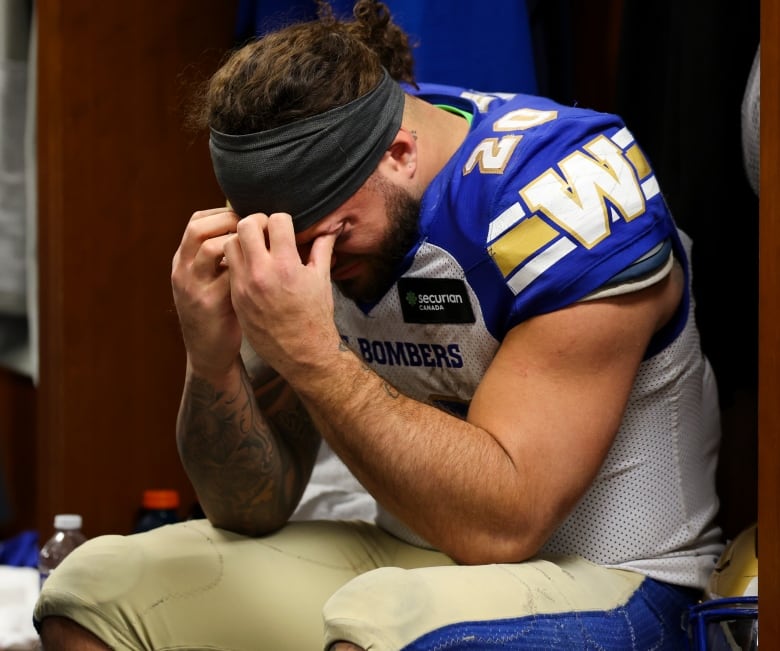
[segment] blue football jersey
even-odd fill
[[[627,569],[682,585],[702,587],[720,550],[714,475],[718,436],[717,392],[711,369],[702,355],[693,314],[687,258],[691,240],[677,232],[648,161],[622,121],[615,116],[559,105],[536,96],[488,94],[425,84],[413,92],[428,101],[472,114],[472,129],[459,149],[429,186],[422,199],[419,240],[404,261],[391,288],[373,305],[359,305],[335,291],[336,323],[344,342],[382,377],[409,396],[464,418],[477,388],[508,331],[525,320],[604,293],[627,281],[632,289],[657,279],[659,257],[671,265],[670,248],[686,273],[686,292],[673,321],[655,336],[637,373],[622,422],[607,456],[587,493],[545,544],[542,553],[580,555],[596,563]],[[419,546],[428,544],[379,504],[376,523],[397,536]],[[648,271],[651,277],[635,284],[636,275]]]
[[[677,237],[675,228],[653,172],[639,145],[618,117],[589,110],[563,106],[543,98],[525,95],[501,96],[435,86],[422,86],[418,93],[432,103],[464,106],[474,115],[470,134],[464,144],[430,186],[424,197],[421,226],[424,241],[445,248],[467,271],[468,281],[492,308],[485,318],[492,333],[500,340],[508,329],[527,318],[564,307],[592,293],[663,240]],[[676,255],[685,258],[678,242]]]
[[[439,85],[423,84],[417,89],[405,89],[433,104],[454,108],[472,116],[470,132],[461,147],[428,187],[422,199],[419,240],[407,256],[392,289],[373,305],[358,305],[337,294],[337,322],[344,341],[389,380],[414,397],[463,413],[496,350],[508,331],[523,320],[568,306],[596,291],[659,245],[670,241],[685,268],[685,253],[649,162],[619,117],[589,110],[563,106],[536,96],[481,93]],[[687,293],[675,326],[664,331],[665,344],[682,328],[687,314]]]

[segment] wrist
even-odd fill
[[[252,386],[256,388],[265,384],[278,376],[277,371],[267,362],[258,355],[251,345],[248,340],[244,337],[241,344],[240,355],[241,359],[252,384]]]
[[[208,382],[215,387],[226,387],[240,381],[243,365],[239,356],[236,356],[230,363],[206,363],[194,360],[192,356],[188,354],[186,364],[186,375],[187,379],[195,377]]]
[[[331,328],[310,329],[307,333],[298,331],[289,336],[277,339],[248,335],[243,351],[251,350],[249,357],[242,355],[246,364],[249,359],[255,360],[246,366],[251,377],[254,371],[252,365],[256,363],[261,374],[267,374],[263,367],[272,369],[274,373],[283,377],[291,387],[304,389],[321,378],[332,378],[333,365],[339,363],[341,338],[334,326]]]
[[[358,399],[363,390],[374,380],[379,380],[378,376],[349,348],[339,339],[331,344],[318,347],[317,353],[307,357],[305,362],[297,366],[295,372],[285,376],[291,387],[305,400],[310,403],[326,402],[331,403],[335,400],[344,405]]]

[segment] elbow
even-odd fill
[[[484,565],[493,564],[516,563],[524,561],[532,557],[538,550],[531,550],[526,546],[513,544],[505,545],[489,545],[476,549],[467,549],[457,550],[453,553],[448,555],[460,565]]]
[[[216,528],[247,537],[261,537],[272,533],[283,527],[287,523],[287,519],[282,520],[280,519],[275,520],[255,518],[244,518],[228,517],[217,515],[212,515],[206,512],[206,516],[212,526]]]
[[[539,553],[558,527],[564,522],[574,503],[570,500],[560,500],[553,504],[547,503],[546,508],[542,508],[540,499],[537,508],[528,510],[524,513],[495,512],[490,519],[484,519],[480,524],[474,517],[472,526],[460,530],[457,535],[450,538],[449,550],[441,549],[459,563],[466,565],[476,565],[510,563],[516,563],[528,560]]]
[[[522,562],[534,556],[543,546],[546,536],[537,535],[527,532],[502,531],[498,532],[483,532],[469,533],[443,551],[459,564],[466,565],[480,565]]]
[[[215,505],[202,503],[204,514],[212,526],[229,532],[248,537],[261,537],[272,533],[282,528],[289,520],[291,512],[260,508],[230,509],[221,504]]]

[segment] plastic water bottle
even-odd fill
[[[142,507],[139,512],[133,532],[137,533],[147,531],[168,524],[177,523],[180,519],[178,513],[180,502],[179,493],[175,490],[144,490],[142,497]]]
[[[82,516],[77,514],[57,514],[54,519],[54,525],[55,533],[42,547],[39,553],[38,564],[41,586],[50,574],[62,561],[65,557],[77,547],[87,540],[81,529],[82,525]]]

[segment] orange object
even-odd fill
[[[142,504],[145,509],[178,509],[180,502],[178,491],[174,490],[162,490],[157,489],[153,490],[145,490],[143,493]]]

